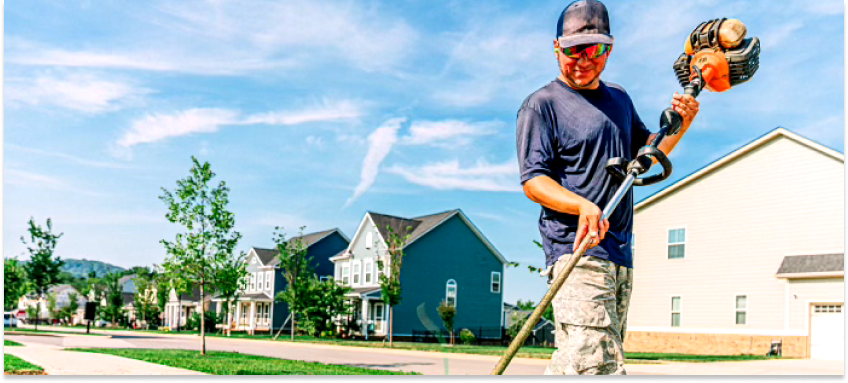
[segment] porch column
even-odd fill
[[[364,297],[362,301],[362,310],[361,308],[362,316],[362,332],[364,335],[367,341],[369,337],[369,326],[370,320],[369,305],[369,301],[367,297]]]
[[[253,333],[255,329],[256,325],[256,303],[257,302],[253,301],[250,303],[249,320],[249,328],[251,333]]]

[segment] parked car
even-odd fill
[[[10,312],[4,312],[4,328],[7,327],[17,327],[17,320],[14,315]]]

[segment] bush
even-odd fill
[[[463,329],[460,333],[460,339],[462,343],[466,345],[470,345],[476,342],[476,336],[471,331],[467,329]]]
[[[211,311],[207,311],[204,313],[205,319],[205,331],[208,333],[214,333],[216,330],[216,326],[218,319],[216,313]],[[184,327],[185,330],[194,331],[200,331],[200,316],[199,312],[193,312],[189,319]]]

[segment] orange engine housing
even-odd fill
[[[694,68],[696,67],[701,70],[706,89],[716,92],[723,92],[729,90],[731,86],[730,79],[730,70],[726,56],[721,50],[704,49],[695,53],[691,61],[690,75],[690,81],[695,79],[698,76]]]

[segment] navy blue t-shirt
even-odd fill
[[[631,160],[640,147],[645,146],[650,134],[636,112],[631,100],[622,87],[602,81],[596,90],[574,90],[558,79],[528,96],[517,115],[517,146],[522,184],[537,176],[547,176],[569,190],[591,201],[603,210],[622,182],[607,173],[605,166],[609,158],[622,157]],[[633,191],[629,190],[609,219],[610,228],[600,245],[588,250],[585,254],[608,260],[618,265],[632,268]],[[539,221],[539,226],[548,267],[562,255],[573,253],[579,216],[557,212],[543,206]]]

